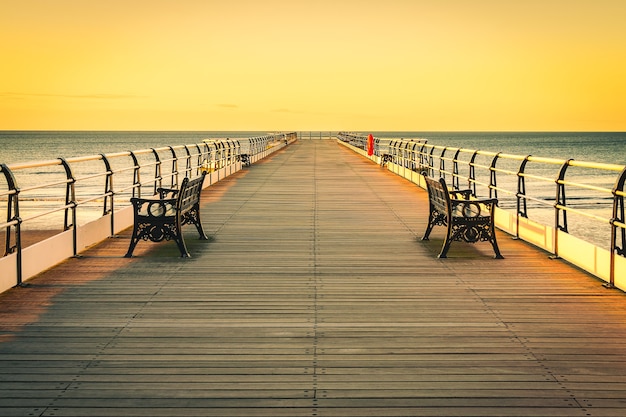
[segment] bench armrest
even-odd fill
[[[467,218],[474,217],[485,217],[491,214],[493,207],[497,205],[498,200],[494,198],[488,198],[486,199],[451,199],[451,207],[453,216],[463,217]]]
[[[136,215],[148,217],[165,217],[174,216],[177,211],[177,198],[169,199],[153,199],[137,198],[133,197],[130,200],[133,205]]]
[[[459,199],[459,195],[461,196],[460,198],[462,198],[466,200],[469,200],[472,194],[472,190],[470,189],[467,189],[463,190],[457,190],[449,191],[449,195],[450,194],[452,199]]]
[[[176,198],[178,193],[181,190],[177,189],[163,188],[161,187],[157,189],[157,193],[158,193],[161,199],[169,198],[171,199]]]

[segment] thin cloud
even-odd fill
[[[82,99],[95,99],[118,100],[146,98],[148,96],[143,96],[127,94],[104,94],[100,93],[90,94],[55,94],[33,93],[7,92],[1,92],[0,96],[8,98],[16,98],[41,97],[63,98]]]
[[[276,113],[282,113],[301,114],[306,114],[304,113],[311,114],[316,114],[314,111],[314,113],[302,111],[303,110],[294,110],[286,108],[277,108],[279,109],[275,109],[271,110],[271,112]]]
[[[240,107],[239,106],[235,104],[231,104],[225,103],[223,104],[217,104],[217,107],[226,108],[236,109]]]

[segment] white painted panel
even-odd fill
[[[515,235],[517,228],[516,216],[512,213],[498,208],[496,207],[494,215],[494,223],[496,227],[510,234]]]
[[[130,206],[115,212],[115,218],[114,233],[118,233],[133,225],[134,219],[134,210],[132,206]]]
[[[17,259],[17,255],[14,253],[1,258],[0,259],[0,292],[3,292],[17,285],[17,269],[16,265]]]
[[[22,270],[24,282],[41,272],[52,267],[73,255],[73,234],[72,230],[68,230],[23,249],[22,254],[23,265]]]
[[[578,238],[567,233],[560,231],[558,233],[558,255],[562,258],[600,278],[608,282],[610,279],[610,252]]]
[[[553,253],[554,252],[553,233],[553,228],[539,224],[528,219],[520,218],[519,221],[519,237],[541,248]]]
[[[111,235],[111,228],[110,224],[111,220],[111,215],[106,215],[84,225],[77,227],[77,251],[80,252],[86,248],[91,246],[105,239]]]

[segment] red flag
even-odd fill
[[[368,136],[367,151],[367,155],[369,156],[373,155],[374,151],[374,138],[372,134],[369,134]]]

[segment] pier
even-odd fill
[[[427,191],[331,140],[299,140],[206,188],[202,195],[202,220],[208,240],[197,240],[194,228],[185,229],[191,259],[181,259],[174,243],[139,242],[132,259],[124,258],[131,232],[129,228],[0,296],[0,416],[624,416],[626,412],[626,296],[618,289],[606,289],[596,277],[500,230],[497,239],[505,259],[494,259],[490,244],[453,243],[446,259],[437,259],[444,232],[435,227],[428,242],[420,240],[428,220]]]

